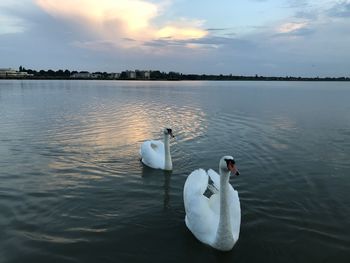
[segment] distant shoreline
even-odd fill
[[[98,78],[70,78],[48,77],[0,77],[0,80],[89,80],[94,81],[98,80],[111,81],[292,81],[296,82],[301,81],[332,82],[334,81],[341,82],[349,82],[350,78],[346,77],[334,77],[314,78],[292,77],[249,77],[227,78],[192,78],[170,79],[122,79]]]
[[[18,71],[10,68],[0,68],[0,79],[17,79],[52,80],[115,80],[150,81],[350,81],[350,77],[342,76],[344,77],[303,77],[287,76],[283,77],[273,76],[260,76],[257,74],[251,76],[235,75],[231,74],[225,75],[221,74],[217,75],[213,74],[186,74],[178,72],[165,72],[157,70],[126,70],[119,73],[97,72],[80,71],[58,70],[57,71],[51,70],[40,70],[40,71],[29,69],[25,69],[24,67],[20,66]]]

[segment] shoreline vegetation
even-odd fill
[[[74,79],[81,80],[135,80],[166,81],[235,81],[350,81],[350,77],[303,77],[287,76],[283,77],[273,76],[262,76],[256,75],[252,76],[232,75],[234,74],[225,75],[221,74],[217,75],[213,74],[185,74],[177,72],[162,72],[158,70],[126,70],[119,73],[95,72],[91,73],[87,71],[79,71],[59,70],[55,71],[50,69],[46,71],[42,70],[37,71],[20,66],[18,70],[7,68],[0,69],[0,79],[32,79],[55,80],[70,80]]]

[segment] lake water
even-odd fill
[[[31,81],[1,80],[0,85],[0,262],[234,262],[350,262],[350,82],[209,82]],[[242,175],[229,180],[239,194],[242,212],[241,235],[232,251],[226,253],[218,252],[196,240],[185,226],[182,191],[187,175],[196,168],[217,169],[219,159],[224,155],[233,155]],[[165,172],[144,167],[139,161],[138,153],[140,145],[145,139],[161,139],[161,132],[164,126],[172,127],[175,137],[171,144],[174,171]]]

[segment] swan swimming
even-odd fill
[[[229,184],[230,173],[239,176],[239,172],[236,166],[233,156],[225,156],[220,159],[219,166],[220,175],[211,169],[207,171],[200,169],[193,171],[186,180],[184,187],[184,203],[186,215],[185,222],[188,228],[198,240],[216,249],[223,251],[230,251],[239,238],[241,215],[240,203],[237,191]]]
[[[141,159],[142,163],[152,168],[159,169],[168,170],[172,170],[172,161],[170,151],[169,141],[169,137],[173,138],[175,137],[172,132],[172,129],[166,127],[163,131],[164,138],[164,142],[157,140],[150,140],[146,141],[141,145],[140,152]]]

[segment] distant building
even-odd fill
[[[108,76],[109,79],[119,79],[121,74],[119,73],[109,73]]]
[[[0,78],[23,78],[28,77],[33,75],[26,72],[22,72],[9,68],[0,68]]]
[[[144,71],[144,70],[140,72],[142,74],[140,74],[142,79],[150,79],[150,71]]]
[[[145,71],[143,72],[144,76],[144,80],[145,79],[149,80],[150,78],[150,76],[151,72],[149,71]]]
[[[13,69],[9,68],[1,68],[0,71],[0,77],[5,77],[12,76],[16,75],[17,71]]]
[[[97,79],[102,77],[102,74],[100,73],[92,73],[91,75],[90,73],[90,78]]]
[[[135,71],[136,73],[136,78],[139,79],[149,80],[150,78],[150,71],[141,70],[137,70]]]
[[[126,73],[128,79],[136,79],[136,72],[135,71],[131,71],[127,70]]]
[[[91,78],[91,74],[88,72],[82,71],[84,72],[75,73],[71,75],[71,79],[72,78],[82,79]]]

